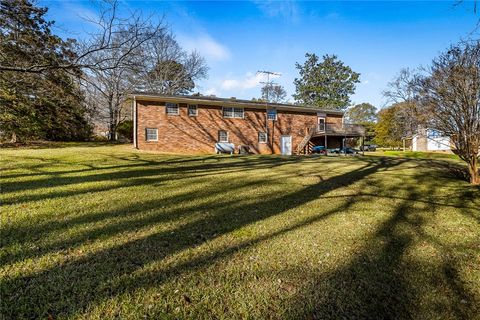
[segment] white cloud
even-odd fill
[[[196,50],[197,51],[208,60],[221,61],[230,59],[231,54],[228,48],[220,43],[214,39],[210,35],[203,33],[197,36],[191,36],[181,35],[177,38],[184,48],[190,51]]]
[[[232,89],[240,90],[251,89],[260,85],[262,81],[266,81],[266,76],[258,73],[254,74],[248,71],[243,78],[239,79],[226,79],[221,82],[221,87],[226,90],[234,90]],[[271,75],[269,79],[277,78],[277,75]]]
[[[207,89],[204,93],[206,95],[219,95],[219,94],[217,90],[217,89],[212,87],[212,88]]]

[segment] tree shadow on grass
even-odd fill
[[[69,142],[49,141],[46,140],[42,141],[33,141],[22,143],[1,143],[0,146],[2,148],[17,149],[58,149],[63,148],[82,147],[86,147],[90,148],[95,147],[102,147],[116,145],[129,145],[128,143],[107,141],[95,141],[73,142]]]
[[[108,171],[84,176],[80,175],[72,177],[68,176],[56,177],[56,172],[51,172],[52,176],[21,184],[17,182],[2,183],[3,193],[13,192],[13,190],[19,190],[26,191],[40,188],[42,193],[17,196],[3,200],[3,205],[18,204],[40,200],[46,200],[125,188],[146,185],[158,186],[167,181],[173,180],[194,179],[262,169],[271,169],[291,163],[297,163],[310,160],[308,158],[298,159],[294,158],[286,159],[275,157],[256,157],[224,158],[216,156],[207,157],[180,159],[174,159],[167,161],[144,161],[130,165],[108,166]],[[104,219],[120,216],[186,202],[192,199],[208,195],[214,192],[225,192],[220,187],[213,185],[195,194],[188,193],[159,200],[148,200],[140,201],[137,206],[133,205],[127,208],[119,208],[111,211],[75,216],[69,219],[41,222],[35,225],[12,225],[6,224],[2,225],[3,245],[13,242],[28,240],[30,235],[34,235],[39,238],[52,231],[71,228],[79,224],[98,222]],[[244,181],[230,181],[226,179],[222,181],[231,189],[246,187],[264,183],[260,178],[254,182]],[[49,189],[58,186],[64,186],[81,184],[91,182],[104,182],[104,185],[76,189],[53,191]],[[110,171],[118,168],[120,171]],[[219,206],[213,202],[212,206]],[[89,172],[93,170],[84,169]],[[125,160],[131,159],[119,158]]]
[[[71,176],[69,172],[65,172],[67,176],[54,172],[46,173],[47,177],[38,179],[2,182],[2,192],[4,196],[14,192],[34,191],[40,189],[41,193],[15,197],[11,199],[6,199],[2,202],[7,205],[76,195],[91,192],[96,192],[131,186],[136,186],[153,183],[150,177],[154,177],[157,184],[165,180],[190,178],[194,176],[198,177],[261,169],[268,169],[294,162],[300,162],[308,158],[300,159],[283,159],[276,157],[236,157],[221,161],[211,162],[199,161],[198,157],[193,160],[173,160],[166,162],[151,162],[129,165],[109,166],[105,168],[92,168],[76,171],[76,176]],[[120,181],[120,186],[102,186],[81,190],[49,191],[50,188],[89,183],[107,182]],[[219,159],[218,155],[207,160]],[[86,175],[82,174],[91,172],[95,173]],[[193,164],[187,163],[194,160]],[[108,171],[96,173],[103,170]]]
[[[76,315],[85,311],[88,307],[120,294],[134,291],[141,287],[148,287],[160,284],[175,276],[201,266],[210,265],[220,258],[229,255],[243,246],[250,245],[254,240],[200,257],[174,267],[169,271],[144,275],[139,277],[128,277],[133,273],[154,262],[158,262],[167,257],[211,240],[247,225],[282,213],[318,198],[326,193],[361,180],[375,173],[401,164],[402,160],[379,158],[368,163],[359,169],[329,178],[321,182],[283,196],[276,196],[253,203],[217,203],[213,213],[208,214],[201,218],[177,226],[172,229],[154,233],[139,239],[134,239],[66,262],[60,265],[48,267],[43,271],[29,275],[21,275],[3,279],[1,285],[4,298],[0,301],[5,318],[35,318],[48,316],[65,317]],[[125,226],[120,225],[104,232],[113,234],[120,230],[133,230],[162,221],[153,218],[138,221],[133,226],[127,221]],[[96,230],[94,236],[101,234],[101,230]],[[125,207],[123,211],[128,212],[131,208]],[[241,182],[233,187],[241,188]],[[85,241],[83,236],[77,241]],[[113,283],[121,283],[117,287]],[[208,209],[200,207],[200,210]]]
[[[408,193],[406,197],[396,199],[401,201],[390,216],[366,242],[365,247],[345,265],[327,274],[318,274],[313,270],[308,274],[314,280],[298,292],[285,307],[285,312],[282,317],[286,319],[432,319],[448,318],[457,319],[475,319],[480,313],[480,297],[467,287],[459,274],[460,262],[454,259],[465,255],[454,251],[461,249],[463,253],[466,248],[459,245],[447,245],[428,235],[424,230],[427,223],[435,217],[437,208],[445,206],[434,197],[437,188],[443,187],[440,182],[432,183],[431,177],[418,175],[414,178],[420,186],[431,186],[428,190],[417,190],[412,186],[397,186],[395,190],[383,190],[377,197],[389,197],[391,192],[401,190]],[[425,247],[438,251],[438,255],[426,261],[412,255],[413,250],[421,251]]]

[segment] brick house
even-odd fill
[[[225,143],[234,144],[236,153],[241,146],[248,146],[251,153],[267,154],[271,153],[289,155],[294,154],[309,153],[314,145],[321,145],[330,148],[340,147],[344,138],[361,137],[365,134],[363,127],[356,125],[347,125],[343,123],[343,112],[288,104],[269,103],[231,98],[226,99],[209,96],[187,96],[153,95],[140,93],[131,95],[133,101],[134,147],[138,149],[177,153],[214,153],[216,143]]]

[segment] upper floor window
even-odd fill
[[[156,128],[146,128],[146,141],[158,141],[158,129]]]
[[[277,120],[277,110],[275,109],[268,109],[267,112],[267,119],[270,120]]]
[[[174,103],[166,103],[166,111],[167,115],[179,115],[179,108],[178,104]]]
[[[198,114],[198,112],[197,105],[188,105],[188,115],[191,116],[197,116]]]
[[[227,107],[223,107],[223,117],[226,118],[244,118],[244,109],[242,108]]]
[[[218,133],[218,142],[224,142],[224,143],[228,142],[228,132],[224,130],[219,130]]]

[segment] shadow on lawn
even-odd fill
[[[21,234],[34,234],[40,237],[54,231],[71,229],[76,225],[99,221],[127,213],[132,219],[97,228],[73,237],[65,243],[60,242],[16,256],[7,257],[7,263],[44,254],[64,248],[70,248],[98,238],[110,236],[160,223],[177,220],[194,212],[208,212],[198,219],[190,221],[180,226],[98,251],[77,259],[73,259],[31,275],[6,278],[1,282],[2,294],[1,308],[4,318],[68,317],[81,314],[89,308],[118,295],[160,285],[168,280],[199,268],[208,266],[241,250],[266,240],[321,220],[335,214],[345,214],[352,205],[365,198],[352,196],[336,208],[270,234],[250,239],[213,252],[208,252],[157,272],[145,272],[142,268],[186,249],[194,247],[255,222],[277,215],[321,197],[331,191],[361,181],[378,172],[391,170],[407,161],[402,159],[366,158],[363,166],[355,170],[326,179],[316,184],[307,186],[301,190],[251,203],[240,203],[230,200],[162,211],[153,209],[172,206],[187,201],[192,195],[186,194],[168,199],[153,200],[99,214],[94,214],[32,227],[28,230],[10,229],[7,233],[21,242]],[[408,318],[414,315],[408,305],[419,295],[397,267],[403,263],[402,257],[416,237],[425,236],[418,233],[427,216],[418,215],[411,204],[421,196],[413,189],[408,197],[397,208],[392,217],[382,225],[372,238],[372,246],[359,253],[350,264],[337,270],[326,278],[318,278],[315,285],[304,288],[286,309],[285,318],[301,317],[332,318]],[[246,158],[237,162],[202,163],[176,167],[139,169],[134,166],[128,171],[93,175],[74,179],[61,177],[56,178],[52,185],[83,182],[82,178],[88,181],[100,181],[112,179],[125,179],[125,186],[158,183],[163,178],[141,179],[146,177],[166,174],[166,179],[172,179],[177,172],[190,177],[279,166],[299,159]],[[469,295],[456,278],[456,267],[446,260],[444,269],[452,286],[456,286],[455,295],[468,302],[454,311],[460,317],[472,315],[474,298]],[[264,182],[260,179],[252,181],[233,181],[223,187],[233,190],[252,187]],[[199,197],[224,190],[221,185],[207,188],[194,195]],[[305,297],[315,297],[312,309],[306,309],[304,303]],[[135,214],[152,210],[152,214],[135,218]],[[435,206],[435,198],[428,204]],[[388,197],[388,190],[382,194]],[[32,201],[28,198],[21,201]]]
[[[116,186],[107,185],[91,188],[76,190],[45,192],[17,197],[2,201],[6,205],[11,204],[57,198],[132,186],[136,186],[154,183],[159,184],[164,180],[198,177],[260,169],[267,169],[290,163],[304,161],[305,158],[282,158],[260,157],[252,158],[246,157],[224,158],[222,162],[218,156],[211,156],[200,162],[198,158],[174,159],[167,162],[148,161],[139,163],[85,169],[73,171],[76,175],[71,177],[71,171],[51,172],[41,173],[47,177],[28,180],[6,182],[2,182],[2,194],[7,194],[19,191],[33,191],[39,189],[48,191],[48,188],[86,183],[100,182],[121,181],[122,183]],[[103,172],[85,175],[87,173],[101,171],[108,170]],[[156,178],[153,182],[151,178]]]
[[[438,319],[442,318],[473,319],[480,314],[480,297],[466,287],[458,273],[461,259],[464,264],[468,264],[468,257],[455,251],[466,248],[445,245],[423,231],[427,222],[435,217],[437,207],[445,206],[434,199],[435,189],[442,187],[439,182],[433,183],[424,176],[417,175],[416,180],[419,185],[430,185],[430,189],[419,191],[411,186],[398,186],[394,189],[383,191],[379,196],[389,197],[390,193],[402,190],[408,194],[401,201],[389,219],[380,226],[357,255],[346,265],[327,275],[319,275],[312,271],[307,275],[314,279],[309,286],[303,287],[285,308],[287,312],[280,318],[333,319]],[[415,249],[419,251],[421,246],[431,246],[440,252],[440,261],[418,261],[408,252]],[[444,300],[435,299],[433,304],[429,294],[437,295],[440,291],[444,296]],[[464,211],[472,212],[477,209],[467,207]],[[468,250],[476,248],[474,243]],[[422,201],[417,201],[422,198],[427,198]]]
[[[173,230],[158,233],[111,248],[106,249],[46,270],[34,275],[9,279],[2,281],[2,287],[7,299],[2,299],[2,307],[7,318],[30,317],[41,317],[51,314],[55,316],[68,316],[84,311],[88,305],[98,303],[114,295],[135,290],[143,286],[147,287],[164,282],[171,276],[205,265],[211,264],[217,259],[238,250],[238,246],[229,248],[224,252],[215,252],[204,257],[194,259],[182,266],[177,266],[171,270],[144,276],[113,287],[110,281],[126,276],[152,262],[161,260],[168,256],[232,231],[254,222],[273,216],[317,198],[328,192],[362,179],[376,171],[400,164],[398,160],[377,159],[357,170],[336,176],[283,197],[274,197],[262,202],[243,205],[229,202],[212,204],[196,207],[194,211],[202,211],[214,209],[214,213],[206,215],[203,219],[194,220]],[[90,236],[105,236],[109,234],[162,222],[165,216],[174,219],[185,213],[180,210],[165,214],[155,215],[143,220],[138,221],[132,226],[128,220],[125,225],[120,225],[108,230],[98,230],[92,235],[88,234],[76,241],[91,240]],[[253,168],[251,161],[245,161],[243,166],[237,165],[237,170],[248,170]],[[273,166],[276,161],[260,160],[258,166]],[[150,203],[148,207],[160,207],[164,205],[162,200]],[[76,283],[70,287],[64,284],[74,278]],[[240,188],[244,182],[238,181],[231,188]],[[36,230],[28,230],[32,233],[42,232],[42,225]],[[127,207],[117,211],[129,212],[131,208]],[[74,225],[68,224],[57,227],[68,228]],[[209,169],[200,166],[194,169]],[[58,247],[52,247],[45,250],[54,250]],[[172,201],[185,201],[181,198]],[[231,164],[227,164],[228,168],[232,168]],[[216,169],[219,165],[212,164]],[[105,219],[110,214],[105,213]],[[279,160],[278,164],[285,163]]]

